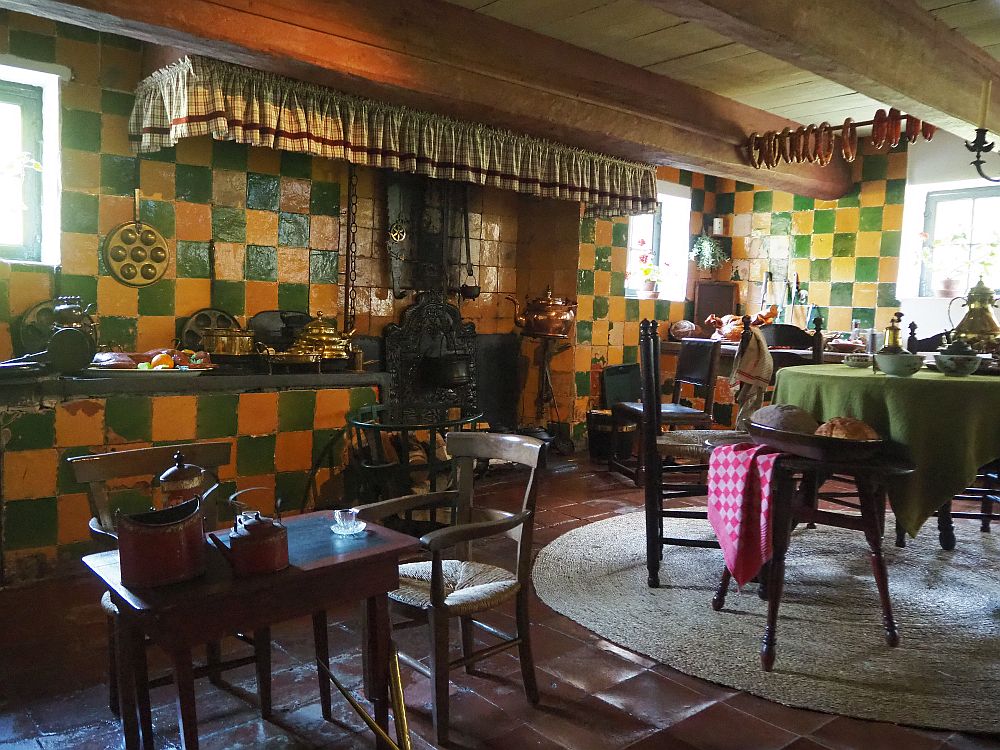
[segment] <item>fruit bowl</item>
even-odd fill
[[[907,377],[911,376],[917,372],[923,367],[924,359],[922,356],[908,353],[896,353],[894,354],[875,354],[875,362],[880,370],[890,376],[903,377]]]
[[[934,356],[935,362],[939,371],[945,375],[958,377],[967,376],[975,372],[979,368],[983,361],[981,358],[974,354],[970,355],[939,353]]]

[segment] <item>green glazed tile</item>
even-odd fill
[[[879,206],[877,207],[864,207],[860,208],[859,225],[859,231],[879,231],[882,229],[883,213],[883,208]]]
[[[855,183],[849,192],[843,196],[838,201],[838,207],[842,208],[847,207],[856,207],[860,206],[860,183]]]
[[[814,259],[810,264],[810,275],[809,277],[811,281],[829,281],[831,273],[831,261],[828,257],[823,259]]]
[[[831,306],[851,306],[853,299],[853,282],[835,282],[831,284],[830,303]]]
[[[106,400],[105,420],[109,437],[113,434],[128,442],[151,441],[151,400],[143,396],[111,396]]]
[[[660,321],[668,321],[670,313],[670,300],[658,299],[654,303],[654,318]]]
[[[683,319],[690,321],[694,319],[694,301],[691,299],[685,299],[684,306],[684,315]]]
[[[713,419],[716,424],[727,425],[731,425],[733,418],[733,404],[725,404],[717,402],[713,404]]]
[[[592,341],[592,333],[593,323],[590,321],[577,321],[576,326],[576,338],[578,343],[588,343]]]
[[[716,200],[716,215],[730,214],[734,212],[735,194],[730,192],[718,194]]]
[[[832,252],[833,257],[852,257],[855,255],[856,241],[856,233],[835,233],[834,238]]]
[[[245,311],[245,283],[241,281],[213,280],[211,286],[211,298],[212,306],[225,311],[231,315],[243,315]]]
[[[863,157],[862,172],[862,179],[867,181],[870,180],[882,180],[886,179],[888,168],[888,157],[884,155],[871,155]]]
[[[68,494],[83,493],[87,492],[88,487],[86,483],[77,483],[71,466],[66,459],[89,454],[90,450],[85,446],[80,446],[62,450],[60,454],[57,471],[57,494]]]
[[[15,56],[43,62],[55,62],[56,58],[55,49],[55,37],[18,29],[9,29],[9,53]]]
[[[280,174],[283,176],[302,178],[310,178],[312,171],[312,158],[309,154],[285,151],[281,151]]]
[[[349,398],[349,412],[354,413],[362,407],[373,404],[378,403],[378,395],[374,388],[368,387],[359,387],[350,389]]]
[[[813,307],[810,323],[810,329],[813,329],[814,326],[813,322],[817,317],[821,319],[820,329],[823,329],[829,320],[829,311],[828,307],[822,306]]]
[[[588,371],[584,371],[575,373],[575,378],[576,394],[578,397],[583,396],[587,396],[591,394],[591,383],[590,378],[592,374]]]
[[[609,309],[609,301],[607,297],[601,296],[596,296],[593,301],[593,316],[595,320],[607,318]]]
[[[625,301],[625,322],[634,322],[639,320],[640,307],[639,300],[634,298],[627,298]]]
[[[212,206],[212,218],[213,236],[216,241],[226,242],[244,243],[246,239],[246,211],[241,208],[217,206]]]
[[[786,235],[791,233],[791,212],[777,212],[772,214],[770,228],[771,235]]]
[[[141,156],[145,160],[166,163],[172,163],[176,162],[176,147],[169,147],[167,148],[162,148],[158,151],[144,154]]]
[[[101,117],[100,113],[78,110],[62,110],[62,135],[61,142],[63,147],[93,152],[99,151],[101,147]]]
[[[0,280],[0,321],[6,322],[11,320],[9,305],[9,299],[8,284],[6,280]]]
[[[611,274],[610,295],[618,297],[625,295],[625,273],[620,271],[612,271]]]
[[[279,246],[292,247],[308,247],[310,229],[309,216],[305,214],[299,214],[282,211],[279,215],[278,242]]]
[[[236,459],[237,475],[242,476],[252,476],[268,474],[274,472],[274,461],[276,440],[275,435],[264,435],[262,436],[241,436],[237,438],[237,454]]]
[[[334,466],[339,466],[346,434],[344,429],[318,429],[313,431],[312,452],[312,460],[314,465],[322,459],[324,466],[329,466],[331,458]]]
[[[221,500],[230,497],[238,491],[238,487],[236,481],[221,481],[214,495]],[[231,523],[235,516],[235,508],[226,502],[218,502],[217,506],[218,520],[224,523]]]
[[[814,211],[813,234],[834,233],[836,215],[834,210],[830,209],[818,210]]]
[[[594,274],[593,270],[581,269],[577,271],[577,293],[582,295],[585,294],[594,294]]]
[[[134,105],[135,97],[130,93],[108,90],[102,90],[101,103],[101,109],[103,113],[125,116],[130,116]]]
[[[340,185],[336,183],[319,181],[314,181],[311,186],[310,211],[311,215],[321,215],[340,216]]]
[[[860,282],[876,282],[878,279],[879,263],[879,258],[875,257],[860,257],[856,259],[855,281]]]
[[[213,180],[213,172],[210,167],[181,164],[177,164],[175,176],[176,198],[181,201],[206,204],[212,202]]]
[[[628,247],[628,223],[617,222],[612,225],[612,245],[615,247]]]
[[[140,513],[151,509],[151,497],[145,492],[138,489],[126,489],[110,492],[109,495],[109,505],[112,513],[132,514]]]
[[[205,242],[183,241],[178,241],[176,253],[176,272],[178,278],[210,278],[210,264],[209,243]]]
[[[875,321],[875,308],[861,308],[855,307],[852,311],[852,320],[858,320],[861,328],[865,329],[874,327]]]
[[[5,503],[4,526],[4,547],[9,550],[27,549],[53,546],[57,543],[58,531],[57,500],[53,497],[28,500],[10,501]]]
[[[96,44],[100,38],[99,32],[93,30],[67,23],[61,22],[57,22],[57,35],[70,40],[86,42]]]
[[[596,219],[592,218],[583,218],[580,223],[580,244],[593,244],[596,240]]]
[[[96,302],[97,298],[97,277],[80,275],[60,274],[58,277],[58,285],[57,289],[59,295],[71,295],[80,296],[84,304],[92,304]]]
[[[811,254],[811,235],[797,235],[793,237],[793,258],[809,258]]]
[[[705,175],[704,181],[705,191],[714,191],[716,188],[717,181],[715,176],[711,175]]]
[[[335,284],[338,280],[338,266],[339,254],[334,251],[310,250],[310,283],[324,283]]]
[[[196,425],[196,434],[199,439],[217,438],[235,436],[237,432],[239,398],[237,394],[208,394],[198,396],[197,402]]]
[[[121,346],[127,351],[133,351],[135,346],[137,331],[137,319],[130,317],[101,316],[98,322],[101,344],[116,344]]]
[[[810,197],[798,195],[793,195],[793,211],[813,210],[815,207],[815,199]]]
[[[691,171],[682,169],[683,170],[679,170],[679,176],[678,180],[679,184],[690,187],[693,183],[693,175]]]
[[[754,188],[753,184],[740,181],[737,181],[735,185],[735,192],[748,192],[753,190]]]
[[[701,189],[693,189],[691,191],[691,210],[695,212],[700,212],[704,211],[705,199],[705,191]]]
[[[55,411],[50,409],[40,412],[24,412],[17,415],[10,427],[11,438],[4,448],[8,451],[15,451],[50,448],[55,444]]]
[[[102,154],[100,160],[100,174],[101,192],[105,194],[125,196],[132,196],[137,186],[136,159],[112,154]]]
[[[877,297],[876,304],[880,307],[894,307],[900,305],[899,301],[896,297],[896,283],[879,283],[877,287]]]
[[[308,483],[308,472],[301,471],[281,472],[275,474],[275,492],[276,500],[281,498],[283,510],[303,508],[307,499]]]
[[[247,245],[245,257],[245,276],[246,280],[269,281],[277,281],[277,249],[271,246]]]
[[[623,364],[631,364],[638,361],[638,346],[632,345],[625,345],[623,348]]]
[[[883,231],[880,246],[880,255],[884,257],[896,257],[900,255],[901,231]]]
[[[278,211],[280,198],[280,181],[278,176],[258,173],[247,173],[247,197],[246,204],[249,209],[259,210]]]
[[[175,314],[175,281],[171,279],[162,279],[153,284],[138,289],[138,311],[140,315],[165,316]]]
[[[316,398],[316,392],[309,390],[293,390],[279,393],[278,400],[278,408],[279,430],[283,432],[309,430],[313,429]]]
[[[772,210],[773,202],[773,193],[770,191],[759,191],[754,194],[753,203],[753,212],[769,212]]]
[[[234,141],[222,140],[212,140],[212,166],[216,168],[227,169],[238,171],[246,171],[247,165],[247,147]]]
[[[175,231],[175,215],[173,202],[156,200],[142,199],[140,203],[140,218],[145,222],[152,225],[156,229],[166,238],[173,238]]]
[[[63,190],[61,208],[61,227],[63,231],[88,234],[96,234],[98,230],[99,202],[98,196]]]
[[[135,51],[141,51],[143,44],[139,40],[107,32],[100,32],[100,40],[102,44]]]
[[[611,271],[611,264],[612,248],[608,246],[600,246],[596,248],[595,255],[595,263],[594,270]]]
[[[308,312],[309,306],[309,302],[308,285],[299,283],[278,283],[278,298],[279,308],[285,310],[291,310],[303,312]]]
[[[887,180],[885,192],[885,203],[888,205],[896,205],[904,203],[904,198],[906,183],[906,179],[897,179],[893,180]]]

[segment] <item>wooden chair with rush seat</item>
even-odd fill
[[[506,434],[454,432],[447,435],[447,451],[455,461],[457,489],[395,498],[359,507],[358,518],[372,522],[414,509],[451,508],[455,524],[423,535],[419,543],[432,560],[400,565],[400,588],[388,594],[394,610],[407,619],[393,626],[395,630],[429,624],[431,645],[429,667],[410,655],[399,652],[399,660],[431,679],[434,730],[439,744],[447,742],[449,730],[449,670],[462,667],[471,672],[472,665],[511,647],[517,647],[525,693],[531,703],[539,702],[530,637],[529,599],[533,522],[544,444],[535,438]],[[476,462],[493,459],[510,462],[529,470],[520,511],[513,513],[477,506],[474,501],[474,473]],[[517,542],[516,559],[512,570],[469,560],[471,541],[508,536]],[[515,603],[516,634],[510,635],[474,617],[513,599]],[[458,617],[461,627],[462,657],[452,661],[449,655],[449,621]],[[496,644],[474,650],[474,626],[500,640]]]

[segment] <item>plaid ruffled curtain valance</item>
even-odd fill
[[[181,138],[208,134],[213,138],[346,160],[360,165],[387,168],[443,179],[462,181],[535,195],[584,202],[588,215],[625,215],[655,211],[656,195],[655,167],[588,152],[478,124],[470,123],[348,95],[320,86],[201,57],[190,57],[158,71],[140,83],[130,121],[130,137],[137,152],[152,152],[175,145]]]

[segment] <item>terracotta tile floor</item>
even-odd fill
[[[600,638],[535,600],[532,605],[534,643],[542,703],[533,708],[524,700],[516,658],[508,652],[484,662],[478,674],[454,673],[452,684],[452,745],[459,748],[540,749],[726,750],[740,748],[802,750],[1000,749],[1000,739],[924,731],[789,708],[682,674]],[[122,747],[120,733],[107,708],[105,624],[98,605],[99,591],[87,578],[81,577],[0,592],[0,750]],[[274,681],[275,719],[267,723],[255,717],[253,668],[226,673],[233,690],[218,689],[203,681],[197,682],[199,725],[203,748],[368,748],[374,745],[359,719],[335,696],[335,722],[322,721],[311,659],[311,627],[306,620],[275,626]],[[631,512],[641,504],[641,493],[619,477],[581,458],[555,461],[539,501],[536,538],[539,548],[571,528],[618,513]],[[335,672],[352,688],[360,685],[359,629],[354,611],[331,612],[330,633]],[[428,681],[404,668],[407,701],[416,748],[431,748]],[[176,748],[178,740],[170,686],[153,691],[157,748]],[[511,476],[499,470],[483,482],[494,506],[512,508],[518,499],[508,490]],[[423,631],[398,633],[401,646],[412,653],[427,653]],[[481,559],[501,559],[509,550],[504,542],[480,550]],[[489,616],[493,624],[513,628],[509,608]],[[976,532],[972,522],[961,522],[960,535]],[[150,654],[154,670],[163,663],[155,648]],[[937,543],[932,531],[920,543]]]

